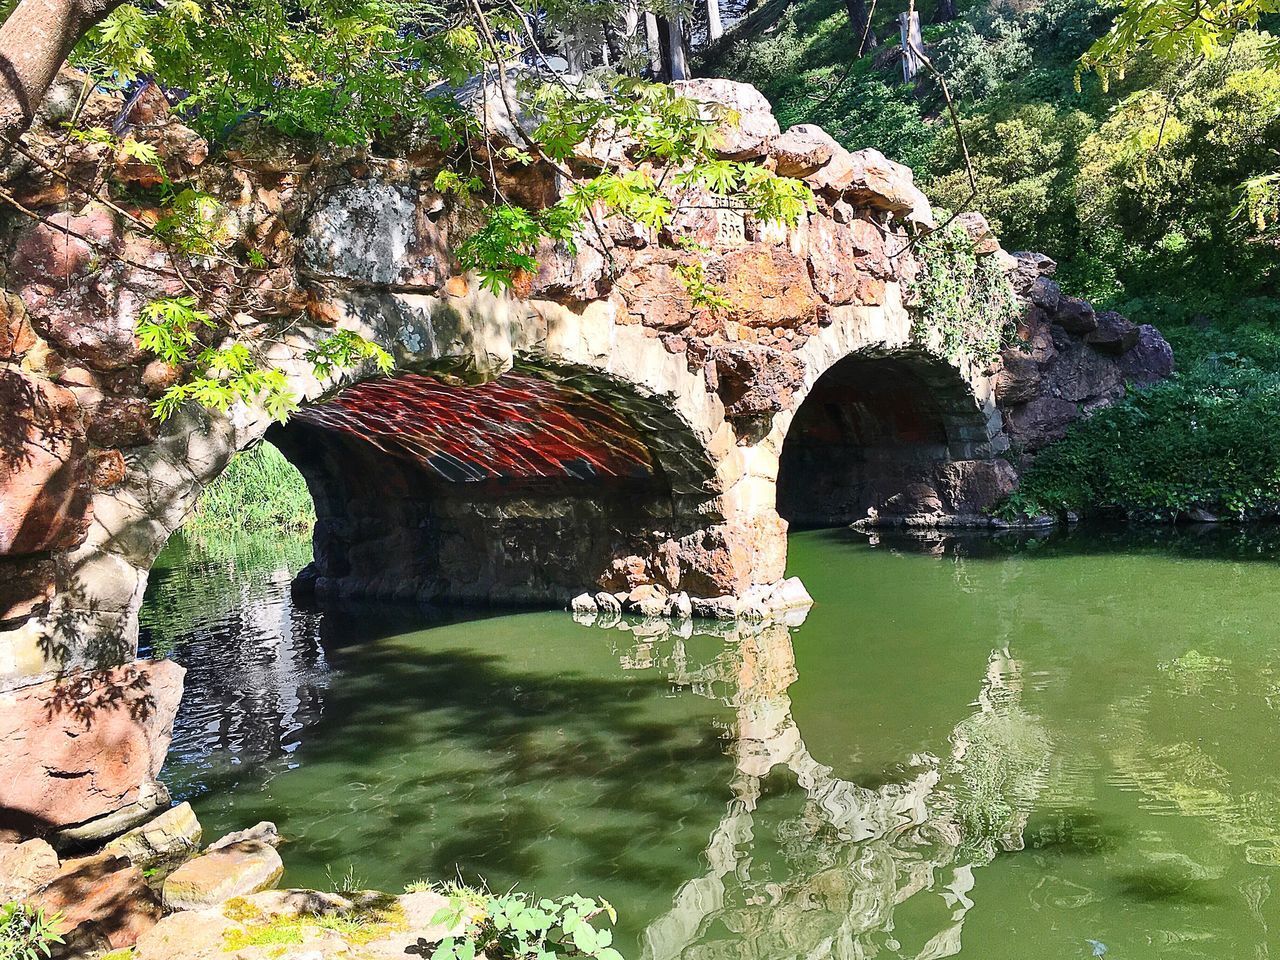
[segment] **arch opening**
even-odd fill
[[[287,425],[272,427],[266,435],[304,475],[315,503],[314,560],[299,576],[294,589],[304,594],[500,604],[562,603],[582,590],[626,587],[626,557],[655,558],[663,544],[687,535],[707,523],[704,506],[712,471],[692,433],[655,399],[645,398],[592,374],[519,368],[481,385],[459,385],[428,374],[410,373],[355,384],[328,401],[301,410]]]
[[[997,457],[984,410],[954,366],[926,354],[902,353],[885,356],[855,354],[845,357],[821,375],[796,413],[785,438],[779,465],[777,500],[778,513],[795,527],[823,527],[870,521],[886,524],[970,525],[987,520],[985,510],[1013,488],[1015,476],[1008,462]]]

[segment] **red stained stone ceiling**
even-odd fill
[[[581,391],[514,371],[494,381],[476,386],[450,386],[434,378],[412,374],[362,382],[342,391],[332,401],[301,410],[294,418],[305,423],[358,436],[391,455],[415,461],[426,470],[450,482],[543,478],[648,478],[654,474],[651,455],[631,424],[606,404]]]

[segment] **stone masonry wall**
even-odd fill
[[[225,414],[190,409],[162,427],[147,405],[186,372],[149,357],[134,337],[140,311],[151,299],[196,288],[221,325],[202,334],[209,343],[235,336],[285,372],[305,408],[289,431],[326,430],[326,403],[375,375],[365,368],[318,380],[303,353],[336,328],[355,330],[393,351],[399,376],[430,376],[466,406],[468,385],[501,378],[512,368],[599,400],[620,415],[624,434],[647,453],[651,475],[638,500],[612,491],[607,475],[579,476],[566,460],[508,471],[495,495],[418,469],[451,453],[426,434],[416,474],[386,441],[396,426],[347,437],[362,453],[348,459],[346,480],[316,451],[338,440],[318,435],[292,452],[316,488],[348,492],[324,497],[311,583],[348,594],[564,602],[575,593],[647,591],[643,609],[679,612],[701,597],[719,614],[764,616],[800,595],[782,585],[786,525],[776,510],[779,462],[792,419],[824,373],[847,358],[924,365],[928,390],[950,398],[921,475],[874,483],[857,504],[926,523],[975,517],[1014,485],[1017,465],[1081,414],[1169,371],[1172,358],[1159,334],[1060,294],[1045,257],[1006,254],[978,215],[963,218],[982,255],[999,258],[1027,301],[1021,339],[993,368],[947,359],[911,322],[918,264],[911,239],[937,225],[909,170],[870,149],[850,153],[815,126],[780,131],[763,97],[749,86],[718,80],[688,81],[683,93],[735,109],[741,122],[722,131],[721,155],[759,161],[814,188],[818,209],[791,229],[760,223],[709,193],[671,190],[678,214],[662,232],[601,214],[601,231],[585,231],[575,252],[549,243],[510,295],[494,297],[461,271],[454,250],[476,221],[476,206],[433,190],[442,156],[408,136],[373,153],[284,142],[248,124],[213,158],[203,140],[173,119],[155,89],[123,104],[93,92],[78,122],[123,130],[158,147],[170,181],[197,185],[220,200],[225,255],[175,260],[141,225],[153,219],[157,171],[102,144],[71,141],[60,131],[81,86],[70,76],[52,94],[30,139],[36,163],[20,156],[0,175],[16,200],[47,222],[11,213],[0,231],[6,250],[0,334],[0,390],[6,409],[0,494],[0,686],[20,685],[59,670],[128,661],[134,654],[137,609],[153,557],[234,452],[261,440],[269,424],[262,410],[240,404]],[[492,135],[472,148],[490,156],[505,195],[537,208],[554,202],[565,185],[549,167],[505,167],[495,150],[517,138],[493,91],[475,101]],[[724,311],[695,306],[676,270],[696,260],[730,300]],[[410,515],[424,532],[379,552],[375,532],[401,527]],[[626,144],[587,142],[573,162],[626,155]],[[582,534],[590,550],[534,550],[545,537]],[[487,556],[492,575],[458,577]],[[389,496],[394,481],[413,494]]]

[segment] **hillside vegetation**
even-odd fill
[[[769,0],[701,58],[700,70],[754,83],[770,98],[782,124],[819,123],[850,149],[872,146],[911,166],[935,203],[947,208],[972,207],[986,214],[1009,249],[1038,249],[1057,259],[1063,289],[1160,328],[1174,345],[1180,371],[1172,381],[1128,399],[1081,425],[1028,473],[1014,507],[1035,510],[1115,509],[1137,518],[1170,519],[1195,513],[1239,517],[1274,513],[1280,497],[1280,355],[1280,245],[1245,186],[1280,166],[1280,78],[1267,33],[1242,32],[1218,57],[1163,60],[1142,53],[1107,90],[1094,74],[1077,75],[1078,58],[1110,27],[1116,8],[1095,0],[976,0],[947,22],[923,28],[928,54],[946,78],[957,105],[980,191],[974,198],[937,82],[924,73],[911,84],[902,83],[897,21],[905,0],[876,4],[871,24],[881,44],[856,58],[858,40],[845,5],[837,0]]]

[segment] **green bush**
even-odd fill
[[[1135,392],[1076,426],[1066,438],[1044,451],[1025,475],[1011,508],[1029,513],[1113,509],[1137,520],[1168,521],[1197,508],[1225,518],[1245,519],[1274,513],[1280,506],[1280,403],[1280,375],[1232,352],[1210,356],[1195,367],[1153,387]]]
[[[53,946],[64,942],[62,937],[56,933],[56,928],[61,917],[60,913],[47,917],[43,910],[16,903],[0,904],[0,960],[44,960],[50,956]]]
[[[1016,304],[1014,291],[1004,271],[992,257],[977,257],[970,236],[957,224],[953,224],[928,236],[919,245],[921,269],[914,293],[919,304],[913,319],[913,334],[924,342],[935,339],[942,354],[954,361],[966,356],[981,365],[994,362],[1002,348],[1013,339]]]
[[[307,532],[315,522],[314,505],[303,478],[273,445],[264,444],[236,455],[225,470],[202,493],[186,529],[195,534],[242,532],[271,530],[294,532]]]

